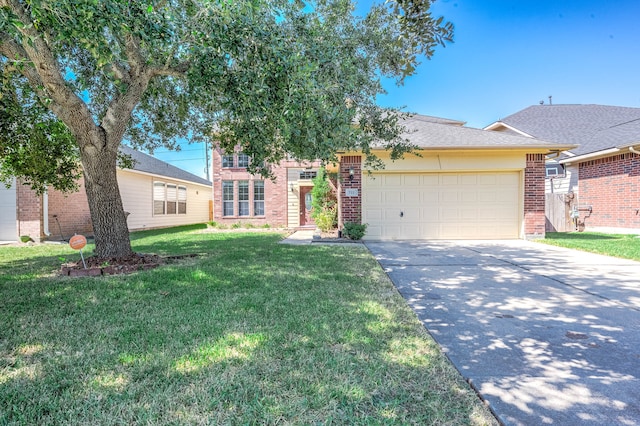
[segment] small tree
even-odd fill
[[[311,215],[317,225],[322,231],[326,232],[336,227],[337,223],[337,201],[335,193],[332,189],[328,179],[326,169],[322,168],[318,172],[317,176],[313,180],[314,186],[312,190],[312,206]]]

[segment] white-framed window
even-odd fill
[[[264,185],[264,181],[253,181],[253,187],[254,213],[253,211],[254,216],[265,216],[265,198]]]
[[[165,182],[155,181],[153,184],[153,215],[156,216],[167,214],[187,214],[187,187]]]
[[[153,215],[163,215],[166,213],[165,206],[165,201],[166,197],[165,192],[165,183],[157,181],[153,183]]]
[[[187,188],[184,186],[178,186],[178,214],[186,214],[187,212]]]
[[[238,181],[238,216],[250,216],[249,207],[249,181]]]
[[[233,181],[222,181],[223,195],[223,216],[234,216],[234,185]]]
[[[225,168],[233,168],[234,166],[234,155],[232,154],[230,155],[223,155],[222,158],[222,167]]]
[[[249,166],[249,162],[250,160],[248,155],[241,153],[240,154],[239,152],[237,161],[239,169],[240,168],[246,168]]]
[[[175,184],[167,183],[159,181],[154,181],[153,186],[153,215],[186,214],[187,204],[187,188],[184,186],[179,186]]]

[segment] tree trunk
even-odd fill
[[[95,147],[101,145],[87,144],[81,150],[81,159],[84,170],[85,185],[92,222],[95,240],[95,255],[99,258],[122,258],[130,256],[133,252],[130,245],[129,232],[116,176],[117,147],[114,151],[103,145],[102,149]]]

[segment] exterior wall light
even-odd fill
[[[349,169],[349,181],[353,181],[354,177],[354,169],[355,168],[351,167]]]

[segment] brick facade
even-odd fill
[[[620,228],[640,229],[640,155],[633,153],[626,153],[579,163],[579,190],[578,207],[592,207],[592,213],[580,213],[586,228]]]
[[[545,154],[526,154],[526,167],[524,173],[524,228],[525,238],[543,238],[545,235]]]
[[[29,186],[18,180],[16,184],[16,198],[17,214],[18,236],[28,236],[35,241],[41,241],[43,238],[43,226],[41,217],[42,205],[42,196],[37,195]]]
[[[51,239],[62,239],[61,234],[64,239],[68,239],[75,234],[89,235],[93,235],[92,223],[84,183],[84,179],[82,176],[78,182],[78,191],[73,193],[67,194],[51,189],[48,191],[49,209],[48,214],[49,230],[52,235]]]
[[[338,201],[339,212],[338,217],[338,227],[341,229],[345,223],[350,222],[360,224],[362,220],[362,179],[361,156],[357,155],[344,156],[340,159],[338,187],[339,194]],[[347,190],[353,190],[358,195],[347,196]],[[351,170],[353,171],[353,178],[349,179]]]

